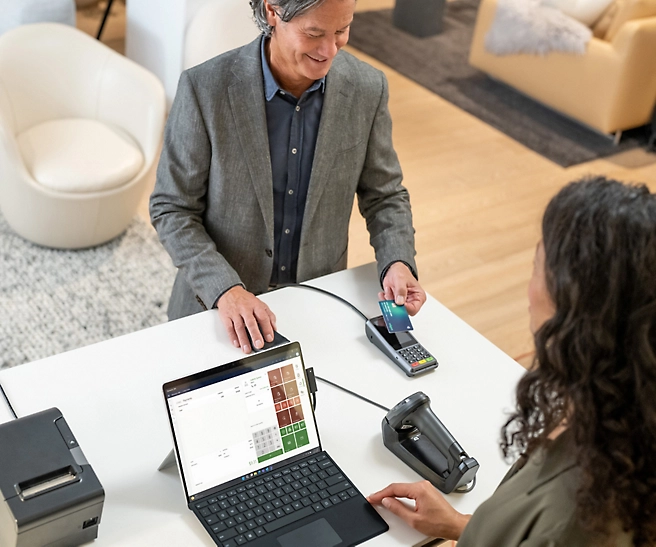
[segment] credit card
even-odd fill
[[[387,327],[388,332],[392,333],[409,331],[413,329],[408,313],[404,305],[398,305],[392,300],[378,301],[381,309],[383,318]]]

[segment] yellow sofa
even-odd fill
[[[470,64],[494,78],[511,86],[532,98],[603,133],[613,133],[650,123],[656,102],[656,0],[617,0],[593,27],[594,36],[588,44],[586,53],[582,55],[554,52],[544,56],[521,54],[498,56],[485,51],[485,37],[495,15],[497,0],[482,0],[479,9],[469,58]]]

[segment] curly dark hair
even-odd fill
[[[590,177],[566,185],[550,202],[542,221],[546,284],[556,311],[534,334],[536,356],[530,369],[520,381],[516,393],[516,409],[503,428],[501,446],[506,457],[522,452],[527,456],[548,443],[548,434],[563,421],[573,434],[582,479],[577,496],[578,519],[588,531],[608,534],[610,523],[618,521],[625,531],[632,532],[635,546],[656,545],[656,196],[644,185],[629,185],[602,177]]]

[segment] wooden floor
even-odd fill
[[[568,168],[558,166],[385,66],[348,47],[349,51],[385,72],[390,84],[390,109],[394,123],[393,136],[411,198],[417,239],[417,258],[421,283],[426,290],[507,353],[524,365],[530,363],[533,342],[529,333],[526,290],[531,271],[534,248],[540,236],[541,215],[550,197],[567,182],[588,174],[603,174],[626,181],[645,182],[656,191],[656,156],[637,150]],[[349,266],[355,266],[374,260],[363,221],[355,209],[350,230]],[[116,2],[118,14],[110,18],[103,39],[120,51],[122,47],[121,2]],[[393,0],[358,0],[358,10],[386,8],[393,6]],[[78,18],[78,26],[95,34],[97,21],[90,10]],[[147,217],[146,199],[139,212]]]

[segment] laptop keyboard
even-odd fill
[[[324,451],[305,459],[222,492],[194,505],[195,511],[207,524],[217,544],[222,547],[234,547],[245,544],[275,531],[287,525],[358,495],[359,493]]]

